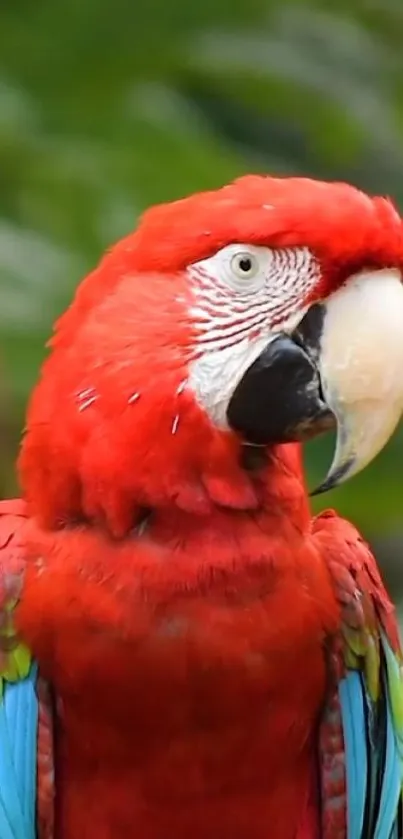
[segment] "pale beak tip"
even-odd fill
[[[354,464],[354,459],[353,456],[334,469],[332,467],[325,479],[319,486],[309,493],[311,497],[317,496],[334,489],[345,480],[346,480]]]

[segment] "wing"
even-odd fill
[[[38,830],[38,839],[53,839],[53,747],[49,697],[46,686],[38,676],[36,664],[31,660],[29,651],[19,638],[14,625],[14,610],[22,590],[24,575],[23,527],[26,515],[24,502],[17,500],[0,502],[0,835],[1,839],[35,839]]]
[[[339,637],[330,640],[329,648],[330,691],[320,730],[320,758],[322,782],[322,839],[399,839],[403,836],[401,816],[401,799],[403,776],[403,661],[395,612],[384,588],[374,557],[354,527],[330,510],[315,519],[313,528],[315,540],[327,562],[341,608],[341,624]]]

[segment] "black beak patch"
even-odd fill
[[[262,445],[305,440],[334,426],[335,418],[324,401],[317,364],[320,352],[320,341],[323,327],[324,309],[319,303],[310,308],[294,333],[289,335],[282,333],[272,340],[245,373],[236,388],[227,408],[227,417],[230,427],[242,435],[247,442]]]

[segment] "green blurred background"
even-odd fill
[[[16,491],[12,467],[22,427],[26,397],[35,380],[53,320],[69,300],[79,278],[96,263],[106,246],[132,229],[140,212],[149,204],[215,186],[248,171],[308,175],[349,180],[365,189],[391,195],[403,209],[403,0],[292,0],[25,0],[1,0],[0,15],[0,497]],[[403,599],[402,428],[375,463],[347,486],[315,502],[316,507],[333,505],[353,519],[375,546],[395,595]],[[332,440],[312,443],[306,454],[311,485],[322,477],[331,458]]]

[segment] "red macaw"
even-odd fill
[[[2,503],[0,521],[0,564],[2,698],[0,705],[0,838],[12,839],[282,839],[396,839],[403,768],[403,702],[402,657],[395,614],[370,551],[353,526],[330,511],[312,519],[301,459],[301,441],[329,428],[337,428],[336,456],[321,491],[344,481],[369,462],[389,439],[403,411],[403,226],[389,200],[369,197],[351,186],[303,179],[247,176],[226,187],[148,210],[136,231],[114,247],[79,288],[72,305],[57,323],[50,353],[30,402],[19,464],[23,500]]]

